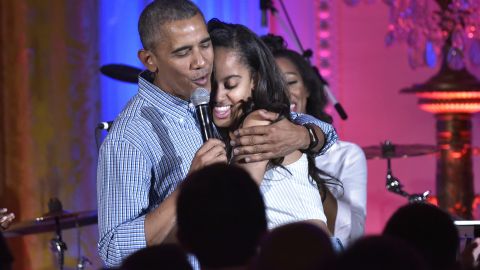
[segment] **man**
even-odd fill
[[[97,184],[100,238],[98,245],[100,255],[108,266],[118,266],[126,256],[143,247],[164,242],[172,236],[176,222],[175,203],[177,195],[176,187],[189,173],[214,163],[227,163],[224,143],[213,138],[203,144],[195,113],[195,108],[189,101],[194,90],[199,87],[210,89],[210,76],[212,71],[213,51],[203,16],[199,9],[189,1],[156,0],[146,7],[139,18],[139,33],[144,48],[137,55],[148,70],[141,74],[139,80],[139,90],[116,119],[100,150],[98,163]],[[255,161],[284,155],[296,149],[303,149],[311,151],[325,151],[337,138],[331,126],[322,122],[315,122],[316,127],[296,126],[283,119],[269,126],[238,130],[232,143],[236,146],[236,154],[244,156],[247,161]],[[298,116],[295,121],[305,125],[313,120],[307,116]],[[257,112],[272,121],[277,116],[264,112]]]

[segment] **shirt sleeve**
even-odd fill
[[[98,249],[100,256],[108,267],[120,265],[123,259],[137,250],[146,246],[146,242],[144,229],[145,213],[148,207],[148,201],[151,182],[151,164],[145,156],[130,143],[125,141],[105,141],[100,148],[97,172],[98,219],[99,237]]]
[[[320,128],[323,132],[325,137],[325,141],[324,145],[318,154],[319,155],[323,154],[338,140],[338,136],[333,126],[314,117],[306,114],[291,112],[291,117],[294,123],[300,125],[311,124],[316,126]]]
[[[354,144],[353,143],[350,152],[349,159],[345,165],[346,169],[344,175],[343,183],[346,194],[350,202],[351,212],[351,233],[350,237],[352,241],[359,238],[364,234],[364,230],[367,211],[366,205],[367,203],[367,164],[365,155],[360,147]]]

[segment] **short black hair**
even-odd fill
[[[261,238],[267,231],[267,223],[264,202],[258,186],[247,171],[233,165],[215,164],[204,168],[189,175],[181,185],[177,201],[177,216],[178,238],[188,251],[194,254],[198,259],[202,267],[221,267],[245,265],[255,255],[257,247]]]
[[[141,13],[138,24],[138,30],[143,48],[150,50],[155,48],[155,39],[159,33],[159,27],[165,23],[178,20],[188,19],[198,14],[203,15],[197,6],[189,0],[155,0],[147,6]]]

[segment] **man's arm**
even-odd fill
[[[179,192],[177,188],[158,207],[149,213],[147,215],[145,219],[145,234],[146,242],[148,246],[162,243],[166,240],[176,241],[176,230],[173,229],[176,227],[176,202]],[[193,159],[190,167],[189,174],[206,166],[216,163],[226,163],[227,161],[225,146],[222,141],[215,139],[210,139],[199,148]]]
[[[151,164],[145,157],[143,153],[125,141],[105,141],[100,148],[97,175],[98,216],[99,238],[98,249],[101,257],[107,266],[118,266],[124,258],[137,250],[146,246],[146,241],[144,229],[145,223],[145,216],[143,212],[149,207],[149,196],[151,177]]]
[[[292,113],[293,123],[285,119],[271,124],[267,126],[259,126],[242,128],[234,132],[235,137],[230,143],[235,147],[234,153],[239,159],[243,159],[247,162],[253,162],[275,158],[285,156],[296,150],[307,150],[310,144],[311,139],[308,130],[303,125],[310,124],[315,132],[318,142],[317,146],[309,150],[312,152],[322,154],[329,149],[337,139],[337,135],[332,125],[321,121],[309,115]],[[274,121],[278,116],[276,113],[268,112],[264,110],[259,110],[253,113],[262,116],[265,120]]]
[[[172,231],[176,224],[176,204],[177,190],[173,192],[159,205],[149,213],[145,213],[149,207],[149,195],[152,178],[151,172],[152,164],[142,153],[128,142],[120,141],[107,141],[102,144],[99,156],[97,178],[99,229],[100,238],[98,246],[100,256],[108,266],[118,266],[124,258],[135,251],[148,245],[160,244],[167,238],[172,237]],[[221,162],[226,162],[226,156],[224,144],[218,140],[210,140],[197,151],[191,165],[190,172],[197,170],[212,163]]]

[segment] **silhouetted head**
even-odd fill
[[[119,270],[136,270],[140,269],[145,270],[155,270],[160,268],[164,270],[192,270],[192,267],[188,261],[187,256],[183,249],[177,245],[173,244],[164,244],[160,245],[156,245],[147,247],[139,250],[128,257],[124,260]]]
[[[455,266],[459,243],[458,231],[450,215],[442,210],[430,204],[418,203],[414,203],[403,206],[396,211],[388,221],[382,234],[401,238],[417,249],[424,257],[433,269],[451,269]]]
[[[217,267],[240,266],[247,264],[255,253],[260,239],[267,229],[267,225],[263,198],[257,185],[246,171],[236,166],[221,164],[216,164],[204,168],[189,175],[181,185],[177,203],[177,216],[178,236],[179,240],[185,248],[196,256],[203,267]]]
[[[375,270],[428,270],[427,264],[417,250],[412,247],[406,242],[397,238],[383,235],[381,236],[371,236],[359,239],[338,257],[336,268],[338,270],[362,269]]]
[[[4,269],[8,270],[11,269],[13,261],[13,257],[9,249],[1,231],[0,232],[0,269]]]
[[[298,222],[289,224],[276,228],[269,233],[262,242],[260,246],[260,251],[255,261],[255,265],[256,269],[268,269],[285,270],[290,269],[303,270],[326,269],[331,266],[332,261],[335,259],[335,253],[332,246],[330,238],[320,227],[306,222]]]

